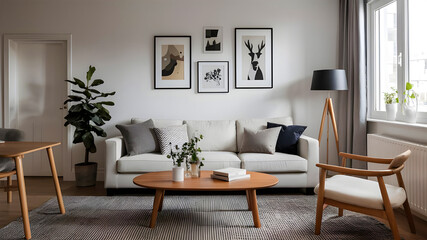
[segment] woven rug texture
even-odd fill
[[[337,217],[337,209],[331,206],[324,210],[321,236],[314,235],[316,202],[316,196],[296,195],[257,195],[261,228],[254,228],[252,214],[247,208],[246,195],[207,195],[203,196],[183,195],[174,195],[168,196],[166,191],[163,205],[163,209],[158,215],[156,228],[152,229],[148,227],[151,215],[153,200],[153,196],[74,197],[64,196],[64,201],[67,213],[63,215],[59,214],[56,198],[52,198],[40,207],[30,212],[30,221],[33,240],[66,239],[94,239],[98,240],[113,239],[269,239],[345,239],[349,240],[362,239],[392,239],[392,234],[386,226],[373,218],[366,216],[345,211],[343,217]],[[22,218],[20,218],[0,230],[0,239],[20,239],[24,237]]]

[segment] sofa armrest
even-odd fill
[[[126,153],[124,144],[123,139],[123,137],[119,136],[121,137],[117,137],[111,138],[106,140],[106,165],[105,180],[104,185],[105,183],[105,188],[117,188],[117,177],[118,173],[117,172],[116,165],[117,160],[121,158]]]
[[[319,171],[316,165],[319,161],[319,144],[318,140],[304,135],[302,135],[298,143],[298,155],[302,157],[307,160],[307,176],[308,174],[307,183],[307,187],[314,187],[318,184],[319,178]]]

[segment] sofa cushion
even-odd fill
[[[249,171],[253,171],[271,173],[301,172],[307,172],[307,160],[299,156],[295,155],[277,152],[273,154],[253,153],[242,153],[238,155],[242,162],[242,167]]]
[[[181,148],[184,143],[188,142],[187,127],[187,125],[183,124],[185,125],[177,126],[172,126],[164,128],[154,128],[154,131],[157,137],[160,147],[160,152],[164,155],[170,154],[171,150],[171,147],[174,152],[175,152],[176,147]]]
[[[272,122],[285,125],[292,125],[293,123],[292,117],[281,117],[277,118],[273,118],[255,119],[237,120],[236,122],[237,142],[237,149],[240,150],[241,148],[243,136],[244,128],[254,131],[262,130],[267,128],[267,122]]]
[[[159,153],[147,153],[131,156],[125,156],[117,160],[117,172],[122,173],[142,173],[147,172],[164,171],[168,171],[172,169],[173,165],[172,159],[168,159],[166,156]]]
[[[241,161],[237,156],[237,154],[233,152],[221,151],[202,151],[199,155],[200,158],[205,158],[204,162],[203,160],[204,165],[201,170],[215,170],[228,167],[240,168],[241,166]]]
[[[294,125],[290,125],[286,126],[286,125],[279,124],[268,122],[267,125],[267,129],[271,128],[280,127],[281,127],[281,130],[279,136],[277,140],[276,149],[277,152],[287,153],[290,154],[297,154],[297,145],[300,137],[307,127],[305,126]]]
[[[203,139],[198,144],[202,151],[226,151],[237,152],[236,141],[236,124],[234,120],[221,120],[215,121],[193,120],[186,120],[188,134],[189,138],[196,136],[203,135]]]
[[[382,210],[384,209],[382,197],[378,182],[355,177],[343,175],[336,175],[325,180],[325,197],[334,200],[362,207],[378,209]],[[406,199],[406,193],[403,188],[386,184],[387,191],[392,208],[397,207],[402,205]],[[315,192],[318,193],[319,184],[315,189]]]
[[[255,132],[245,128],[242,142],[242,146],[239,153],[265,153],[272,154],[274,153],[278,137],[281,130],[281,126],[276,128],[267,129],[263,130],[259,130]]]
[[[153,123],[154,123],[154,127],[159,128],[163,128],[171,126],[176,126],[183,125],[183,120],[178,120],[160,119],[152,119]],[[139,123],[147,121],[149,119],[133,118],[131,120],[131,124]]]
[[[144,122],[128,125],[122,125],[118,124],[116,126],[120,131],[123,136],[128,155],[136,155],[151,152],[159,152],[159,146],[154,132],[152,128],[154,128],[154,124],[151,119]]]

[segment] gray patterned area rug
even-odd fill
[[[174,195],[168,196],[166,192],[162,211],[158,215],[156,228],[152,229],[148,228],[154,198],[150,196],[79,197],[64,197],[65,206],[67,211],[65,215],[60,215],[55,197],[51,199],[40,207],[30,212],[30,220],[33,239],[166,239],[317,239],[393,239],[390,230],[384,225],[373,218],[348,212],[342,217],[337,217],[337,209],[329,206],[324,213],[321,236],[314,236],[316,196],[294,195],[258,195],[259,212],[262,226],[258,229],[253,227],[253,221],[251,212],[247,210],[246,195],[218,195],[190,196]],[[21,218],[0,229],[0,239],[17,239],[24,236]]]

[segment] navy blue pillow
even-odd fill
[[[292,125],[287,126],[285,125],[267,122],[267,128],[282,127],[282,128],[279,135],[276,146],[276,152],[279,152],[291,154],[297,154],[297,144],[300,137],[307,127],[306,126]]]

